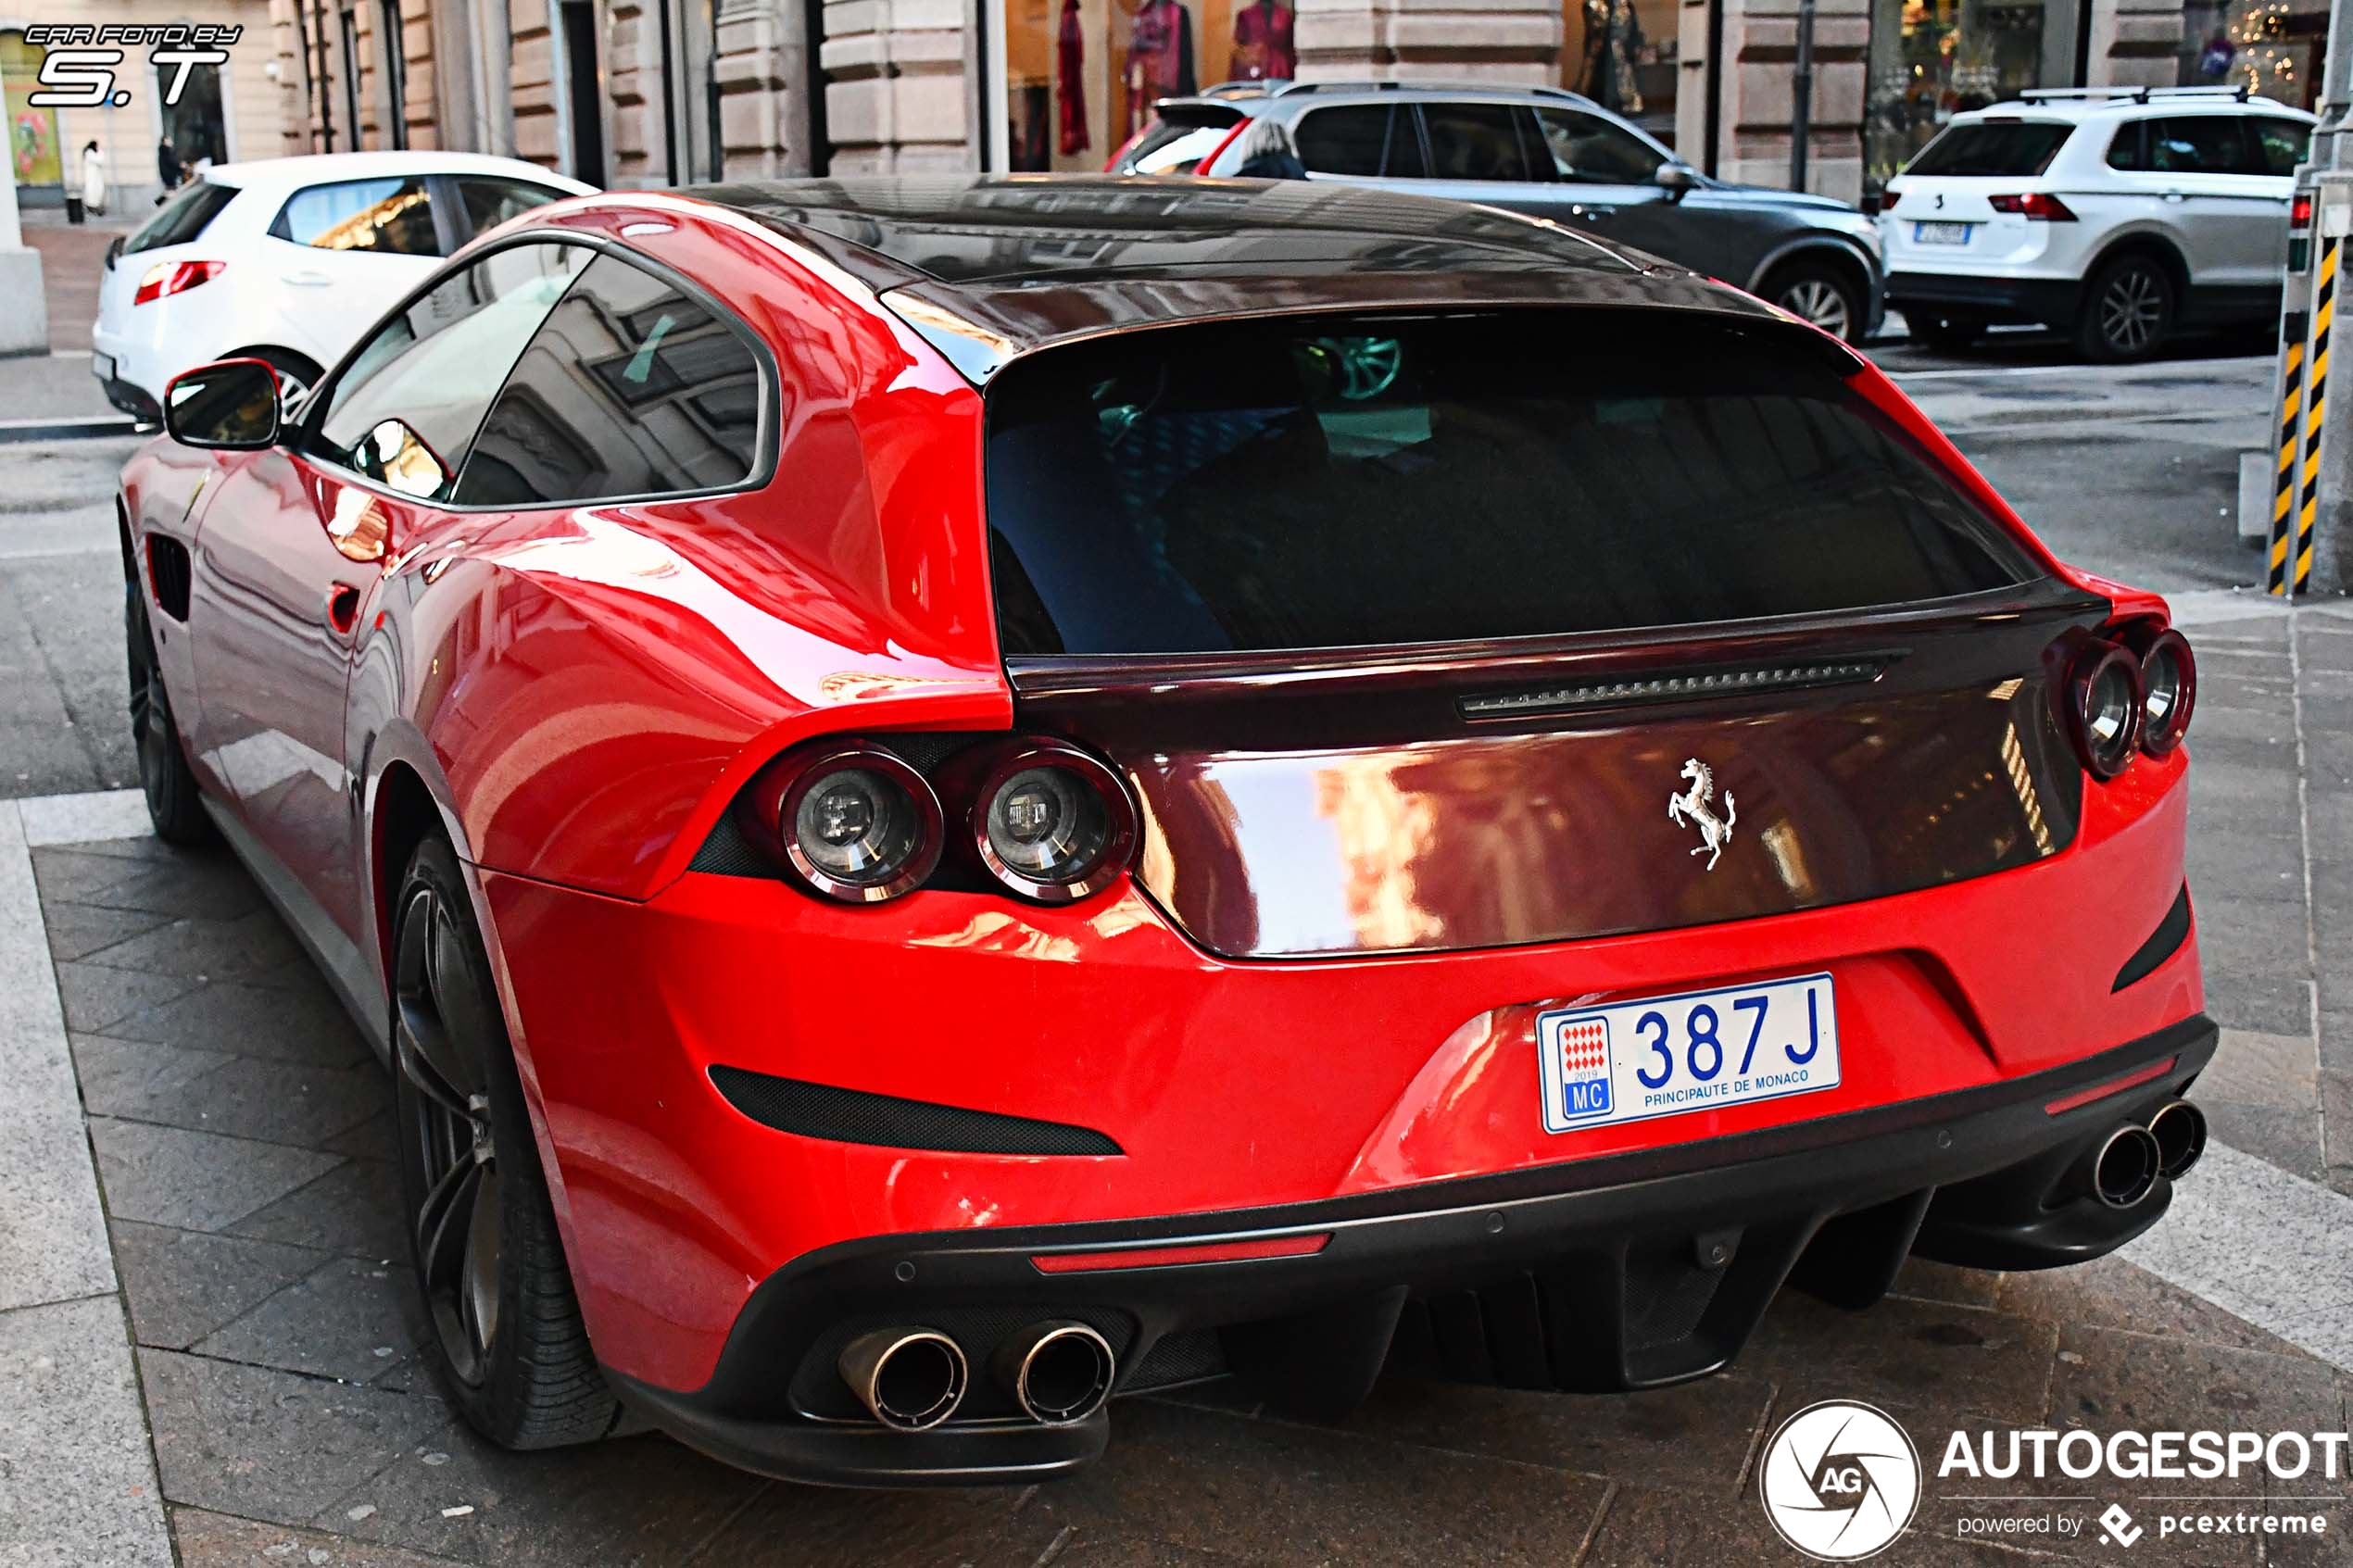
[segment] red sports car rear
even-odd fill
[[[1863,1307],[1911,1254],[2008,1270],[2095,1258],[2156,1223],[2205,1135],[2183,1094],[2210,1054],[2183,858],[2193,659],[2158,600],[2060,566],[1898,392],[1844,346],[1729,289],[1504,215],[1320,186],[992,180],[753,186],[567,203],[488,243],[593,249],[587,270],[547,265],[476,353],[510,356],[480,422],[366,467],[322,448],[345,380],[380,375],[364,346],[293,432],[211,444],[319,509],[351,591],[340,720],[354,817],[284,829],[299,783],[242,793],[215,762],[252,734],[208,737],[169,699],[191,785],[307,931],[401,1069],[421,1266],[470,1415],[515,1443],[587,1436],[619,1398],[706,1450],[770,1473],[852,1482],[1036,1477],[1100,1452],[1114,1395],[1233,1372],[1295,1409],[1344,1409],[1396,1361],[1529,1387],[1640,1388],[1725,1366],[1785,1282]],[[608,451],[649,401],[744,438],[672,493],[599,493],[557,453]],[[132,531],[195,552],[196,643],[234,630],[233,599],[204,586],[216,501],[180,524],[161,452],[126,480]],[[609,266],[634,266],[694,303],[567,314]],[[586,1340],[563,1387],[510,1369],[547,1321]],[[695,366],[736,343],[744,369],[725,408],[697,405]],[[378,380],[364,408],[422,431]],[[158,691],[176,653],[146,641]]]

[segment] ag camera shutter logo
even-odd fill
[[[1790,1547],[1823,1562],[1849,1562],[1869,1557],[1893,1543],[1911,1521],[1920,1499],[1922,1466],[1916,1448],[1900,1424],[1876,1408],[1854,1401],[1826,1400],[1795,1412],[1778,1428],[1768,1444],[1760,1472],[1760,1494],[1768,1520]]]

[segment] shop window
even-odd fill
[[[2066,84],[2075,80],[2076,6],[2071,0],[1873,0],[1865,142],[1867,191],[1876,191],[1930,144],[1955,115],[2014,98],[2028,88]]]
[[[38,73],[48,51],[44,47],[27,44],[21,31],[0,31],[0,102],[5,104],[11,157],[19,185],[63,185],[62,160],[57,122],[55,109],[32,107],[27,96],[39,89]]]
[[[1287,0],[1002,0],[1005,137],[999,162],[1015,171],[1100,169],[1114,152],[1152,123],[1155,100],[1188,95],[1218,82],[1287,80],[1296,69],[1292,8]]]
[[[2185,0],[2178,80],[2182,84],[2239,86],[2251,94],[2308,109],[2315,107],[2328,24],[2328,7],[2315,0]]]
[[[1564,0],[1563,84],[1634,122],[1669,146],[1674,146],[1678,76],[1678,0]]]

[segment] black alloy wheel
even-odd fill
[[[134,577],[125,583],[125,622],[129,712],[142,790],[155,834],[169,845],[192,846],[213,842],[218,833],[200,801],[197,784],[180,740],[166,684],[157,659],[141,583]]]
[[[2145,359],[2155,354],[2170,335],[2176,309],[2176,290],[2171,275],[2158,260],[2145,256],[2128,256],[2108,263],[2096,273],[2086,291],[2084,313],[2078,325],[2079,345],[2088,358],[2108,362]]]
[[[541,1448],[591,1440],[611,1430],[617,1408],[590,1351],[556,1225],[496,991],[457,860],[444,843],[431,839],[413,856],[394,909],[393,1019],[398,1153],[412,1258],[450,1399],[478,1431],[510,1448]]]

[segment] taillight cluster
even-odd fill
[[[1049,905],[1074,902],[1108,886],[1132,862],[1139,837],[1137,813],[1123,781],[1109,766],[1077,746],[1054,738],[1024,738],[977,746],[955,754],[927,777],[883,745],[863,739],[822,741],[788,753],[764,770],[742,799],[742,826],[809,892],[854,905],[887,900],[922,886],[946,859],[1020,897]]]
[[[2099,780],[2110,780],[2122,772],[2137,753],[2161,758],[2179,746],[2191,718],[2196,697],[2196,665],[2187,641],[2173,629],[2144,625],[2082,639],[2066,658],[2062,715],[2084,769]]]
[[[2028,193],[2014,194],[1994,194],[1987,197],[1988,205],[1996,212],[2021,216],[2030,220],[2065,222],[2077,221],[2077,216],[2058,197],[2044,193]]]
[[[208,282],[225,270],[226,263],[214,259],[158,263],[150,269],[137,286],[132,302],[136,306],[178,294]]]

